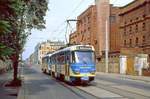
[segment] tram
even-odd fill
[[[51,66],[50,62],[50,58],[51,54],[49,54],[45,55],[42,59],[42,62],[41,69],[43,73],[47,73],[50,74],[50,64]]]
[[[64,80],[68,82],[74,83],[78,82],[83,83],[88,83],[94,80],[95,76],[96,69],[95,66],[95,55],[93,46],[89,45],[72,45],[74,46],[67,47],[63,49],[61,49],[53,53],[47,57],[44,58],[48,59],[47,62],[49,68],[47,68],[49,72],[52,76],[61,80]]]

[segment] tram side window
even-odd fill
[[[49,64],[51,64],[51,58],[49,58],[48,63]]]
[[[46,61],[47,65],[48,64],[48,60],[49,61],[47,56]]]
[[[65,57],[66,55],[65,61],[66,63],[70,63],[70,52],[66,52],[65,55],[66,53]]]
[[[52,56],[52,63],[55,64],[55,56]]]
[[[56,56],[56,63],[59,64],[63,64],[64,62],[64,54],[62,53],[58,53]]]
[[[57,60],[58,56],[59,55],[55,55],[54,59],[54,63],[57,64],[58,64],[58,58]]]
[[[72,63],[75,63],[75,54],[76,53],[72,52]]]
[[[62,64],[66,63],[65,62],[65,54],[64,53],[60,53],[59,56],[58,60],[59,58],[59,63]]]
[[[52,56],[51,58],[52,62],[51,60],[52,64],[54,64],[54,60]]]

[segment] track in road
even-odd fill
[[[135,92],[127,91],[126,89],[122,89],[116,88],[110,85],[107,85],[94,82],[93,84],[92,82],[92,85],[97,87],[98,88],[106,90],[117,94],[120,95],[129,99],[150,99],[150,97],[142,95],[143,94],[139,94]]]
[[[94,95],[89,93],[85,91],[80,89],[81,88],[76,87],[79,85],[70,85],[69,83],[62,81],[56,79],[51,77],[52,79],[56,81],[56,82],[60,84],[72,92],[76,95],[83,99],[100,99],[98,97],[94,96]],[[48,74],[48,76],[49,76],[49,75]]]
[[[37,67],[33,67],[34,66],[30,67],[25,67],[24,70],[25,85],[26,89],[26,99],[49,99],[47,98],[56,99],[98,99],[98,98],[86,93],[85,92],[80,90],[73,86],[72,86],[65,84],[67,83],[61,82],[52,78],[48,75],[44,75]]]

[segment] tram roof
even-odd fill
[[[43,58],[48,57],[52,55],[52,52],[51,54],[47,54],[42,57]]]
[[[90,48],[88,50],[94,51],[94,47],[91,45],[74,45],[72,46],[71,46],[58,50],[53,53],[54,54],[65,51],[70,51],[79,50],[81,49],[76,49],[80,47]]]

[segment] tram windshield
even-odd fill
[[[73,62],[78,63],[87,64],[96,62],[95,61],[95,59],[94,52],[90,51],[75,51],[73,54]]]

